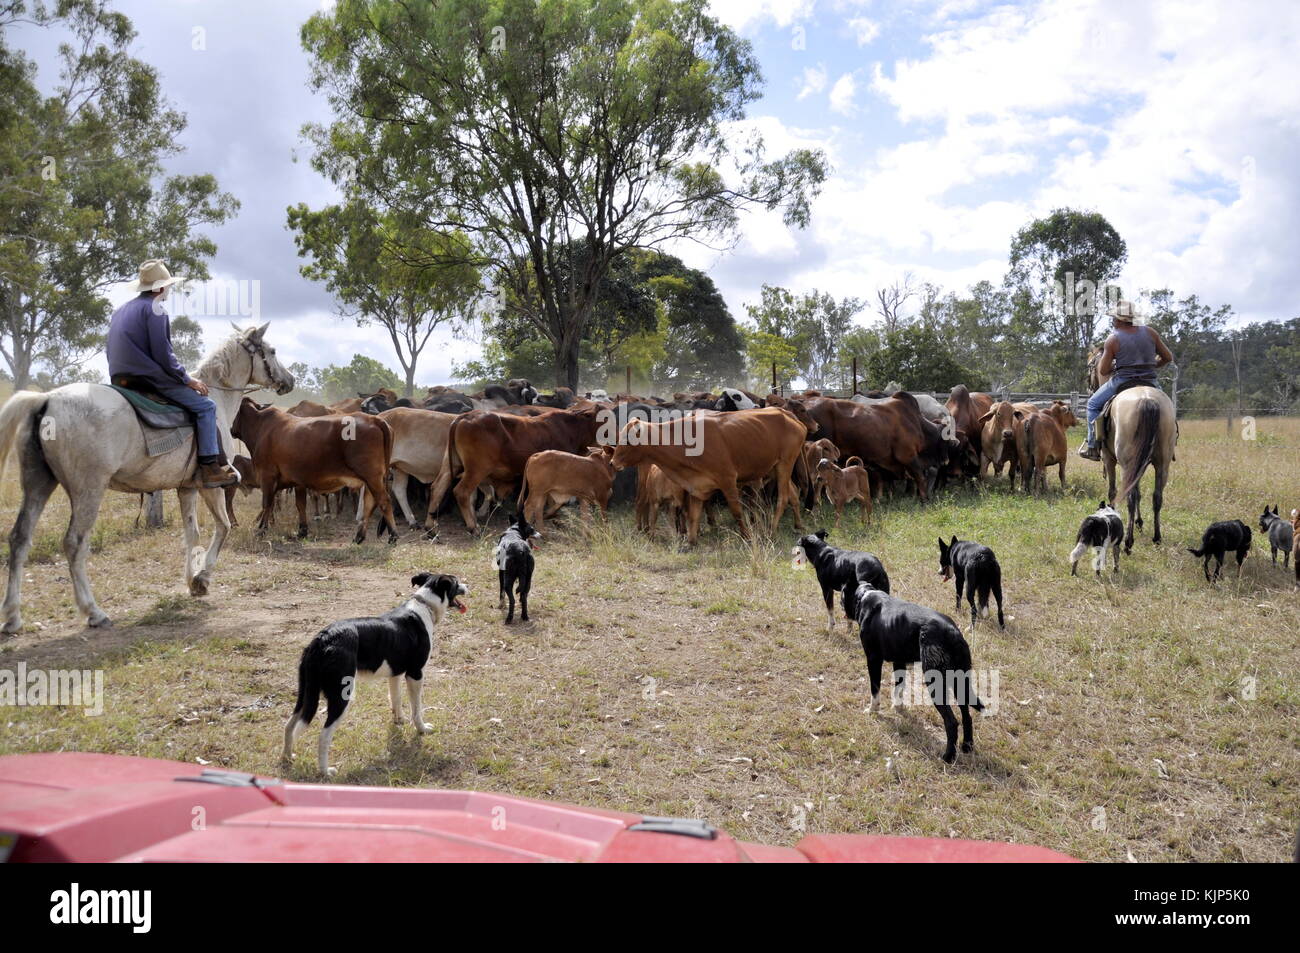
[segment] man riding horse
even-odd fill
[[[1157,387],[1156,371],[1173,361],[1173,355],[1155,331],[1146,325],[1134,325],[1135,312],[1131,302],[1120,300],[1110,313],[1114,329],[1104,344],[1097,367],[1099,378],[1110,378],[1095,389],[1087,403],[1087,436],[1077,453],[1087,460],[1100,461],[1101,456],[1096,435],[1095,421],[1105,406],[1115,395],[1122,384],[1133,381],[1139,381],[1149,386]]]
[[[237,484],[239,474],[221,460],[221,444],[218,432],[216,407],[204,383],[191,377],[175,356],[171,343],[169,315],[163,307],[171,286],[183,278],[171,275],[162,260],[152,259],[140,265],[138,282],[131,288],[139,295],[113,313],[107,343],[107,357],[111,382],[134,390],[147,389],[186,409],[196,419],[198,478],[204,488],[212,489]]]

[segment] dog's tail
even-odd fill
[[[1199,558],[1203,557],[1205,554],[1205,549],[1197,549],[1189,548],[1188,552],[1195,556]]]
[[[315,674],[313,666],[308,661],[309,646],[304,652],[303,658],[299,665],[298,678],[298,691],[296,703],[293,712],[304,725],[310,724],[316,713],[319,703],[321,688],[319,681]]]

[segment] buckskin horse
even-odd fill
[[[1148,466],[1154,468],[1155,482],[1152,493],[1153,525],[1153,544],[1161,543],[1160,515],[1164,490],[1175,455],[1177,425],[1172,401],[1162,390],[1155,386],[1139,385],[1124,388],[1112,399],[1102,417],[1097,420],[1099,441],[1108,484],[1109,502],[1114,506],[1116,499],[1116,464],[1123,468],[1125,480],[1122,493],[1128,504],[1128,519],[1124,552],[1131,553],[1134,540],[1134,526],[1142,527],[1140,482]],[[1107,380],[1099,372],[1100,349],[1095,349],[1089,357],[1088,369],[1090,385],[1094,390]]]
[[[19,391],[0,408],[0,473],[15,446],[18,451],[23,499],[11,534],[8,583],[1,632],[10,633],[21,630],[21,584],[35,526],[53,490],[61,484],[70,498],[71,518],[63,542],[77,605],[92,627],[107,627],[112,623],[95,601],[87,572],[91,533],[106,490],[137,493],[177,489],[184,532],[184,577],[192,596],[206,596],[221,547],[230,529],[223,489],[203,489],[193,480],[196,460],[193,434],[171,449],[150,457],[136,412],[125,397],[107,385],[77,383],[45,393]],[[274,349],[264,342],[265,326],[239,330],[210,354],[193,375],[208,386],[216,407],[219,432],[228,457],[233,458],[229,428],[244,391],[267,387],[283,395],[294,387],[294,378],[276,359]],[[214,534],[198,571],[195,551],[199,533],[197,503],[200,495],[214,517]]]

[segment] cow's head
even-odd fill
[[[820,429],[820,425],[809,413],[803,401],[796,399],[789,399],[784,401],[782,409],[793,416],[804,426],[808,434],[817,433]]]
[[[1021,411],[1015,409],[1011,403],[1006,401],[1002,401],[993,405],[990,411],[980,418],[980,423],[988,430],[992,420],[993,436],[999,436],[1003,441],[1014,439],[1017,423],[1023,419]]]
[[[589,458],[604,464],[612,472],[615,470],[613,462],[616,447],[607,445],[603,446],[593,446],[587,448],[587,454]]]

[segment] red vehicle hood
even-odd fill
[[[0,860],[95,862],[491,862],[524,861],[671,862],[1066,862],[1074,858],[1040,847],[949,839],[811,834],[791,849],[741,842],[702,823],[594,809],[492,793],[291,783],[171,761],[115,755],[56,753],[0,757]]]

